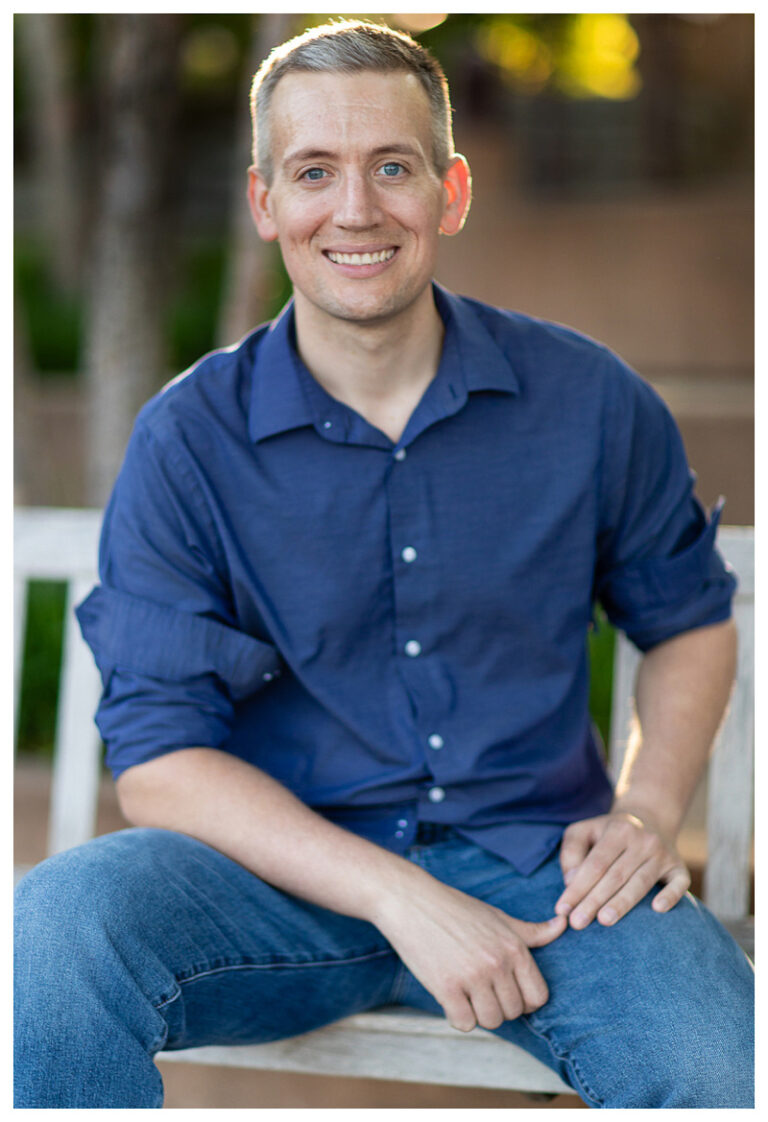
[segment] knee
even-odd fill
[[[688,1016],[674,1015],[663,1023],[657,1023],[644,1042],[635,1040],[634,1061],[624,1072],[630,1105],[637,1107],[673,1108],[745,1108],[754,1106],[754,1024],[748,995],[734,994],[709,1017],[704,1015],[703,1003]]]
[[[48,956],[58,951],[66,956],[104,934],[118,933],[130,924],[131,909],[137,898],[138,881],[147,884],[147,860],[151,861],[154,831],[124,831],[117,834],[107,835],[49,858],[31,870],[18,884],[15,893],[15,937],[17,949],[21,952],[28,946],[45,948]],[[132,835],[145,834],[144,839]]]
[[[669,1106],[703,1108],[754,1108],[754,1025],[753,1010],[747,994],[741,1002],[734,1001],[729,1008],[722,1007],[709,1024],[700,1023],[679,1043],[684,1062],[678,1064],[679,1076],[671,1091]]]

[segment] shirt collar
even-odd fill
[[[481,319],[472,301],[454,294],[433,281],[433,288],[436,305],[446,328],[444,347],[444,357],[451,347],[455,347],[455,361],[459,366],[463,382],[468,392],[491,390],[516,394],[520,391],[519,380],[507,355],[496,342]]]
[[[255,441],[300,427],[316,424],[315,409],[308,388],[309,374],[301,362],[295,347],[294,305],[292,298],[270,326],[259,347],[253,373],[249,420],[249,436]],[[436,391],[443,382],[455,398],[456,382],[467,392],[491,390],[515,394],[519,392],[519,381],[508,359],[481,320],[472,303],[433,283],[435,302],[445,326],[445,337],[440,367],[433,386]]]

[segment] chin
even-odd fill
[[[318,305],[329,314],[349,322],[374,323],[395,317],[404,312],[414,303],[418,295],[408,296],[400,291],[385,297],[343,301],[326,300]]]

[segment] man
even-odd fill
[[[443,1013],[458,1029],[486,1026],[545,1060],[593,1106],[750,1106],[751,967],[728,935],[694,898],[674,840],[725,705],[734,671],[733,580],[712,546],[715,530],[694,498],[679,435],[659,399],[610,352],[573,332],[452,296],[432,283],[439,236],[459,233],[471,202],[468,163],[453,151],[447,90],[439,66],[405,35],[351,21],[318,29],[276,50],[255,78],[250,204],[260,237],[279,242],[295,295],[283,315],[233,348],[210,355],[143,409],[104,521],[99,586],[78,612],[105,681],[98,717],[125,815],[136,827],[55,857],[29,875],[20,892],[17,1106],[160,1106],[163,1087],[151,1057],[162,1048],[277,1039],[392,1000]],[[596,596],[645,653],[636,694],[642,742],[612,793],[588,719],[585,638]]]

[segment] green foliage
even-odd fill
[[[181,247],[181,259],[178,266],[178,282],[174,290],[168,313],[169,356],[170,368],[176,372],[185,369],[216,345],[215,337],[225,270],[225,247],[221,239],[200,239]]]
[[[592,718],[598,728],[604,744],[608,744],[610,732],[610,717],[613,676],[613,662],[616,636],[615,629],[609,624],[602,608],[597,607],[595,611],[596,627],[589,632],[588,645],[590,664],[590,690],[589,707]]]
[[[60,669],[66,592],[64,584],[59,582],[31,582],[28,592],[26,638],[24,652],[17,737],[19,751],[51,755],[54,740]]]
[[[51,276],[47,253],[43,245],[33,239],[17,235],[15,251],[15,285],[19,311],[27,332],[32,362],[36,369],[42,373],[74,371],[79,367],[83,330],[83,309],[81,300],[61,293],[56,287]]]

